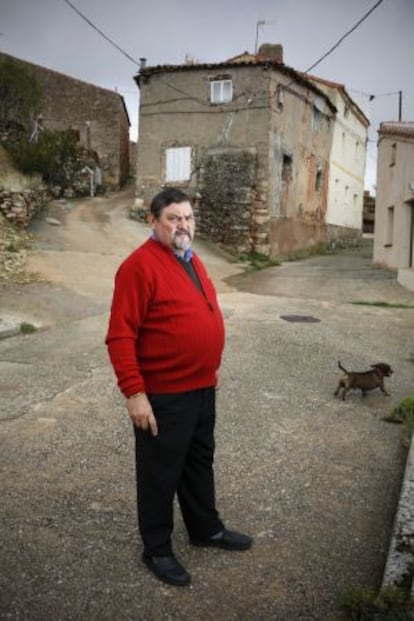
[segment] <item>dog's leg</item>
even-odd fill
[[[383,383],[381,382],[378,387],[379,387],[382,392],[385,396],[390,396],[390,394],[385,388]]]
[[[337,396],[340,390],[341,386],[341,382],[339,382],[336,390],[334,393],[334,396]]]

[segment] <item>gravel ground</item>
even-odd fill
[[[139,561],[141,546],[136,530],[133,436],[122,400],[116,388],[103,343],[107,320],[101,301],[49,285],[48,309],[59,308],[59,321],[45,330],[0,341],[0,406],[1,514],[2,522],[0,619],[36,621],[211,621],[343,621],[345,617],[338,607],[338,596],[344,589],[357,585],[380,587],[406,457],[402,428],[380,420],[412,389],[412,310],[353,305],[331,299],[319,299],[310,279],[308,293],[269,296],[223,287],[219,298],[225,315],[227,338],[218,403],[216,469],[217,503],[227,525],[255,536],[253,549],[240,553],[190,547],[178,509],[174,537],[175,552],[193,576],[191,588],[179,589],[160,584]],[[347,367],[364,367],[383,358],[394,366],[390,399],[375,391],[364,399],[354,392],[345,403],[335,398],[338,357]],[[27,288],[16,285],[6,290],[9,310],[21,301],[28,310]],[[44,304],[45,283],[30,284],[32,306]],[[313,316],[320,322],[290,323],[280,318],[287,313]],[[65,321],[61,297],[72,301]],[[296,276],[289,264],[278,274]],[[378,287],[389,287],[386,272]],[[336,281],[344,270],[343,259]]]

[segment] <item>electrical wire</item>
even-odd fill
[[[378,0],[374,6],[365,14],[322,56],[304,72],[301,72],[301,76],[305,75],[308,73],[318,65],[337,48],[344,40],[347,37],[359,27],[368,17],[384,0]],[[99,28],[88,18],[69,0],[63,0],[70,8],[78,14],[81,18],[107,41],[127,58],[137,66],[140,67],[140,63],[132,57]],[[207,105],[202,100],[189,94],[164,80],[161,80],[170,87],[186,97],[195,101],[202,105]],[[297,81],[293,80],[282,88],[286,90]],[[392,95],[397,93],[385,93],[381,95],[375,95],[375,97],[379,96]],[[241,97],[242,93],[237,96]]]
[[[384,0],[378,0],[376,4],[352,27],[338,40],[336,44],[318,60],[303,73],[308,73],[319,64],[337,48],[343,41],[343,40],[359,27],[359,26]]]
[[[347,37],[358,28],[383,1],[384,0],[378,0],[375,5],[370,8],[341,38],[322,56],[304,72],[300,72],[301,79],[303,77],[319,64],[337,48],[344,40]],[[199,102],[202,105],[207,105],[197,98],[192,96],[171,84],[161,79],[165,83],[173,89],[189,98]],[[293,79],[286,85],[282,87],[284,90],[288,90],[291,85],[295,84],[298,80]],[[387,93],[391,95],[395,93]],[[255,103],[259,103],[257,99]],[[239,97],[243,94],[241,93]]]
[[[106,40],[119,51],[127,58],[139,67],[140,63],[137,61],[126,52],[116,43],[101,30],[90,20],[86,16],[69,0],[63,0],[66,4],[74,10],[77,14]]]

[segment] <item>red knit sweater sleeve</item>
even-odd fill
[[[115,278],[115,284],[112,303],[108,330],[106,340],[109,356],[117,378],[119,387],[126,397],[141,391],[145,391],[145,387],[137,359],[137,335],[146,314],[149,301],[151,299],[150,280],[144,277],[142,264],[138,264],[134,259],[138,249],[119,268]]]

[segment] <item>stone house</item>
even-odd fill
[[[195,199],[198,232],[204,236],[239,252],[257,252],[271,256],[283,256],[328,240],[328,229],[326,223],[330,155],[336,110],[330,99],[317,84],[283,63],[281,46],[277,46],[277,55],[268,46],[256,55],[246,53],[222,63],[208,63],[154,66],[142,65],[135,79],[140,89],[139,135],[137,161],[135,213],[143,218],[151,197],[163,187],[169,185],[180,187]]]
[[[369,120],[349,95],[343,85],[313,76],[307,75],[308,79],[314,82],[327,94],[337,109],[335,120],[330,159],[326,218],[327,232],[329,240],[342,239],[357,239],[361,236],[363,228],[364,182],[366,162],[366,147],[368,139]]]
[[[129,176],[129,132],[130,122],[124,100],[119,93],[87,83],[66,75],[5,54],[0,53],[0,60],[8,58],[23,64],[30,69],[41,87],[42,95],[38,117],[34,121],[31,132],[42,131],[42,127],[54,130],[63,130],[71,128],[77,131],[80,143],[93,153],[102,174],[102,183],[112,189],[119,188]]]
[[[382,122],[378,132],[377,175],[377,183],[374,240],[374,262],[397,271],[398,282],[409,289],[414,291],[414,122]]]

